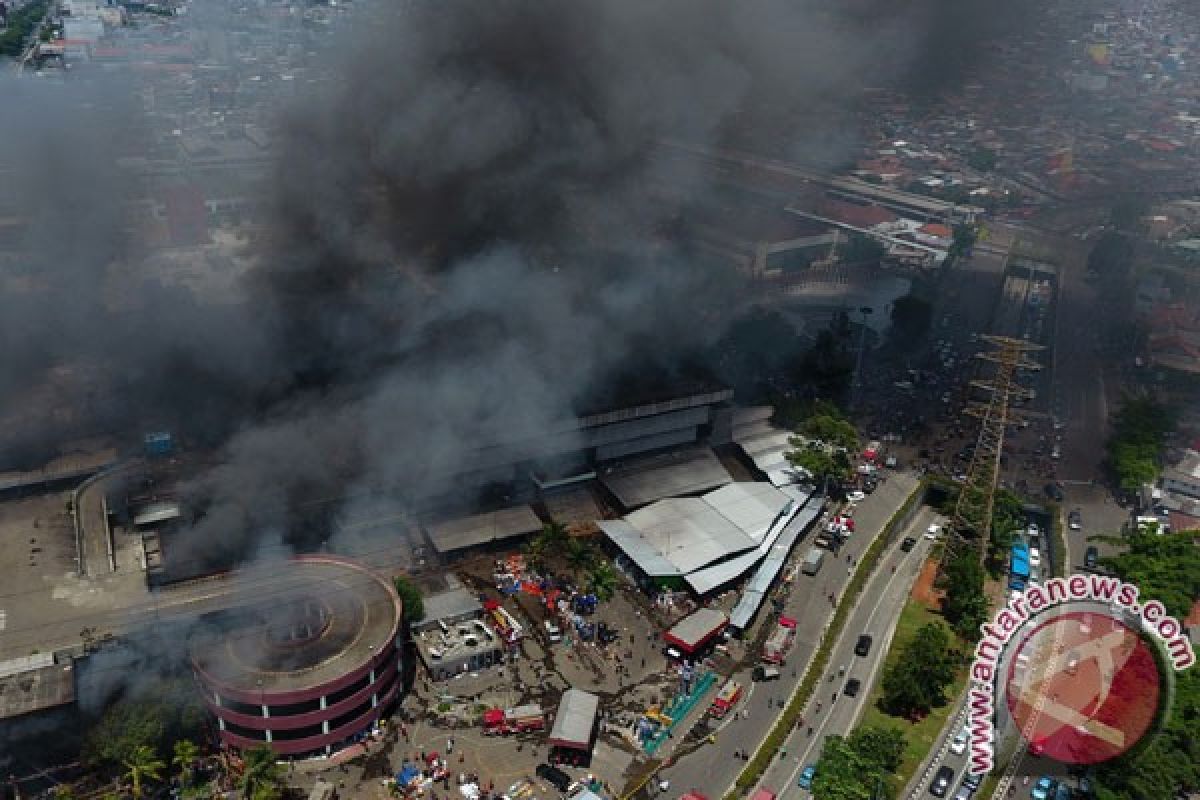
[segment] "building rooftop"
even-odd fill
[[[427,526],[429,537],[434,547],[439,553],[443,553],[536,532],[542,529],[542,522],[530,506],[522,505],[517,507],[449,520]]]
[[[416,629],[423,629],[436,625],[437,621],[456,620],[469,616],[482,614],[483,608],[477,597],[465,588],[460,587],[423,597],[424,616],[416,625]]]
[[[191,639],[192,666],[214,684],[240,691],[296,691],[322,685],[361,666],[385,648],[394,646],[403,609],[393,587],[383,578],[355,563],[328,556],[301,556],[271,568],[245,570],[229,577],[217,596],[220,610],[206,616]]]
[[[633,509],[664,498],[698,493],[729,483],[732,478],[709,448],[696,448],[636,461],[628,466],[605,475],[601,481],[625,508]]]
[[[74,671],[71,663],[58,664],[52,654],[46,653],[0,662],[0,719],[7,719],[72,703],[75,692]]]
[[[572,687],[563,693],[548,740],[552,745],[585,748],[590,744],[591,736],[599,706],[599,696]]]

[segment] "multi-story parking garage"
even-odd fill
[[[217,719],[222,741],[230,747],[243,748],[267,744],[279,755],[325,754],[354,741],[371,728],[397,696],[401,683],[400,600],[389,582],[353,562],[323,555],[298,557],[288,563],[286,577],[275,572],[263,591],[246,593],[247,602],[207,616],[191,639],[191,661],[208,706]]]

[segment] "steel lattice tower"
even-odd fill
[[[970,404],[964,412],[980,419],[981,425],[977,443],[956,504],[952,523],[954,535],[947,539],[947,555],[960,543],[972,541],[981,552],[985,552],[989,539],[995,492],[998,483],[1001,455],[1007,426],[1019,416],[1008,407],[1013,399],[1028,396],[1028,392],[1016,382],[1017,369],[1039,370],[1041,366],[1025,357],[1026,353],[1044,348],[1021,339],[983,334],[980,338],[995,349],[975,354],[978,358],[995,366],[991,380],[972,380],[971,386],[987,394],[987,399]]]

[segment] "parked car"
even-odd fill
[[[1072,510],[1068,516],[1068,527],[1072,530],[1082,530],[1082,518],[1079,510]]]
[[[814,764],[810,764],[805,766],[800,775],[798,781],[798,787],[807,790],[811,788],[815,775],[816,768]]]
[[[945,797],[950,788],[954,775],[953,770],[948,766],[942,766],[937,772],[931,782],[929,788],[929,793],[935,797],[941,798]]]
[[[561,792],[566,792],[570,787],[572,783],[571,778],[562,770],[555,766],[543,763],[537,766],[536,771],[536,775],[552,785]]]
[[[968,742],[969,730],[968,726],[964,725],[962,729],[955,735],[950,745],[950,751],[956,755],[960,755],[964,753],[967,747]]]
[[[1050,800],[1051,792],[1055,792],[1056,784],[1056,780],[1048,776],[1042,776],[1036,783],[1031,791],[1031,797],[1034,800]]]
[[[1096,569],[1098,565],[1098,549],[1094,546],[1089,546],[1085,552],[1084,565],[1087,569]]]
[[[906,537],[902,542],[900,548],[902,552],[910,552],[914,547],[916,543],[916,539],[912,537]]]
[[[863,657],[867,656],[871,647],[873,639],[869,634],[863,634],[858,637],[854,650],[856,655]]]
[[[1046,495],[1057,502],[1062,502],[1064,495],[1060,487],[1053,483],[1048,483],[1044,488]]]
[[[844,688],[844,695],[851,697],[855,697],[858,693],[861,687],[861,680],[854,678],[848,680]]]
[[[781,677],[780,670],[774,666],[756,665],[753,671],[753,679],[758,682],[763,682],[777,680]]]
[[[866,495],[863,491],[859,490],[852,490],[847,495],[847,499],[852,502],[860,502],[865,499]]]
[[[969,773],[963,777],[962,785],[968,787],[973,792],[978,789],[982,782],[982,776],[971,774]]]

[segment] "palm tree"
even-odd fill
[[[608,601],[614,594],[617,582],[617,575],[610,562],[603,560],[595,564],[590,573],[591,590],[601,601]]]
[[[565,553],[568,564],[578,572],[586,571],[595,563],[595,552],[591,545],[577,538],[569,538],[566,542]]]
[[[52,797],[56,800],[76,800],[77,796],[73,787],[69,784],[60,784],[53,790]]]
[[[183,786],[189,786],[193,776],[195,763],[199,755],[199,748],[191,740],[183,739],[174,743],[172,764],[179,770],[180,779]]]
[[[142,786],[143,780],[157,781],[161,779],[161,774],[166,765],[163,761],[159,759],[153,748],[147,745],[139,745],[123,763],[126,769],[126,774],[132,786],[132,794],[134,798],[141,798],[143,794]]]
[[[278,797],[281,793],[282,777],[273,752],[264,745],[247,750],[243,754],[244,766],[240,784],[244,797],[253,800],[262,800],[266,798]]]

